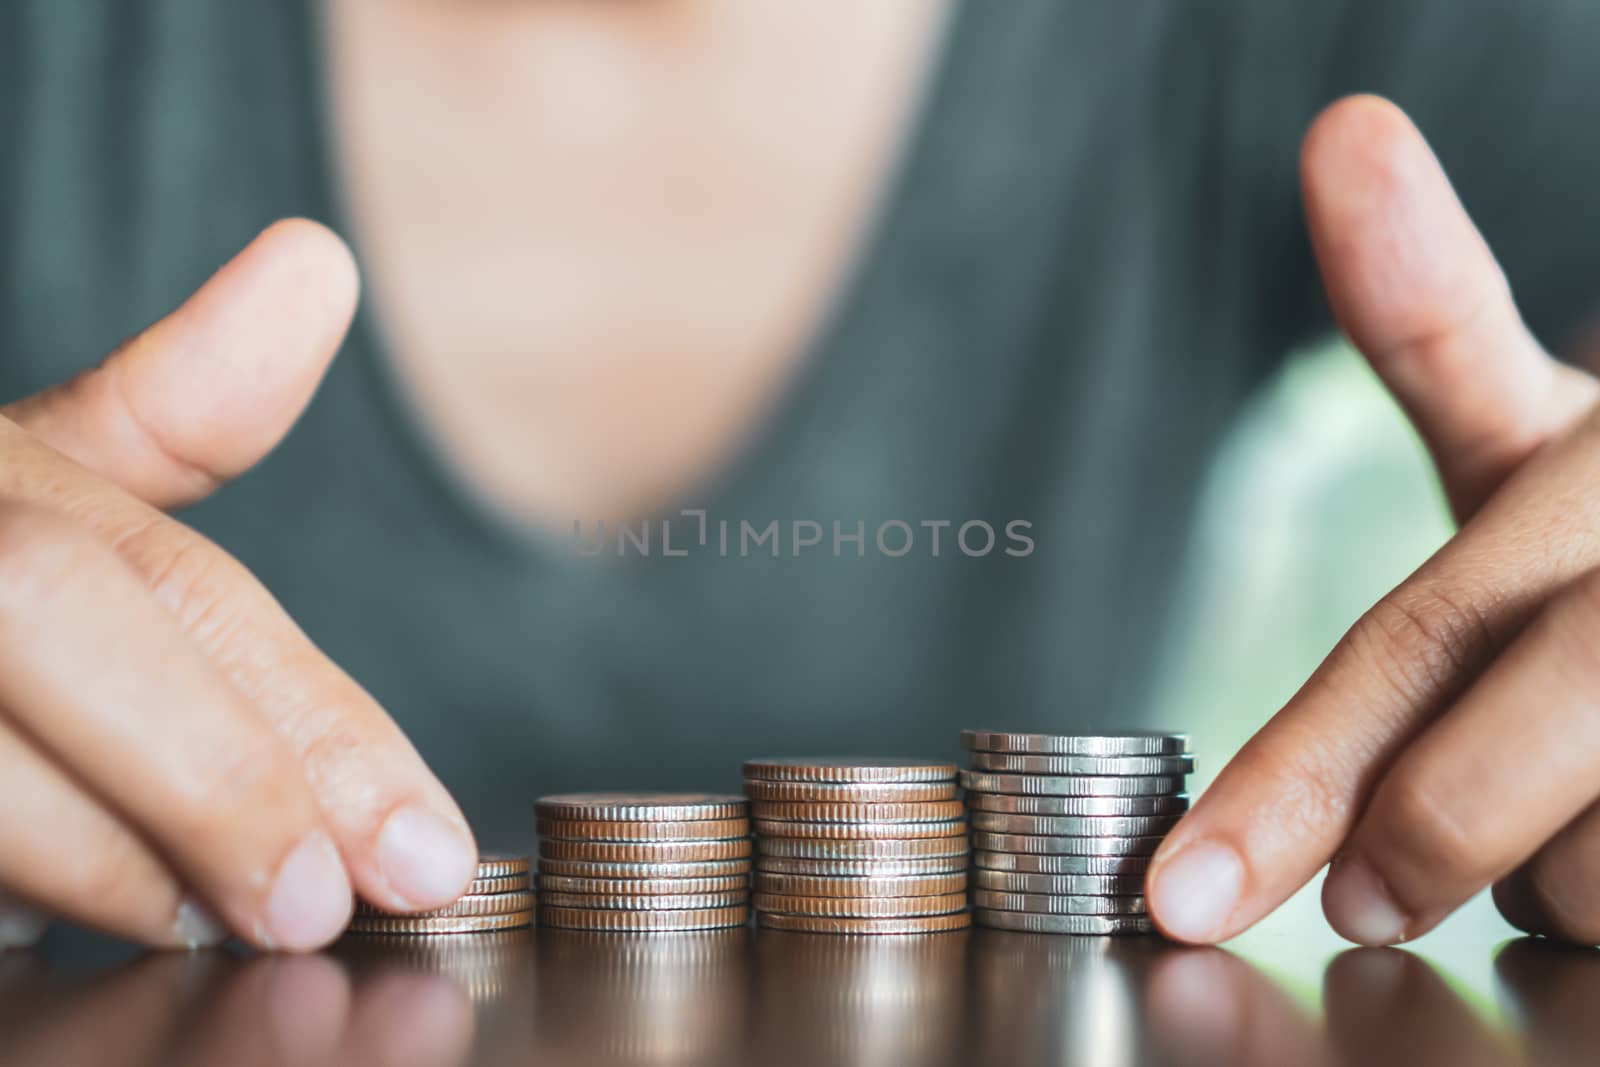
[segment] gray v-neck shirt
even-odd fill
[[[262,577],[309,633],[393,712],[489,839],[526,837],[534,794],[579,787],[731,787],[742,758],[767,752],[951,753],[959,727],[1052,728],[1153,720],[1185,725],[1182,710],[1146,706],[1195,491],[1229,419],[1290,347],[1330,328],[1296,202],[1297,141],[1316,110],[1346,91],[1379,90],[1401,102],[1430,136],[1511,276],[1529,320],[1552,345],[1577,329],[1600,295],[1600,6],[1589,0],[1009,0],[965,3],[954,12],[919,117],[854,272],[803,367],[758,439],[683,508],[706,511],[706,546],[693,519],[674,521],[670,557],[654,524],[651,555],[583,559],[560,537],[526,538],[489,513],[434,455],[390,378],[374,324],[363,317],[303,421],[263,465],[187,515]],[[0,392],[9,399],[65,378],[174,305],[268,221],[294,213],[340,223],[327,149],[318,25],[305,4],[187,0],[17,0],[0,10]],[[969,556],[956,541],[961,523],[988,523],[995,548]],[[760,535],[776,520],[780,542],[740,553],[745,526]]]

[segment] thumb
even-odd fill
[[[197,500],[257,462],[279,441],[305,407],[344,336],[354,312],[359,286],[354,260],[344,243],[323,225],[292,218],[272,225],[222,268],[174,312],[125,343],[97,367],[58,386],[0,409],[2,413],[53,447],[153,505],[170,509]]]
[[[1302,148],[1302,185],[1310,232],[1332,308],[1340,324],[1408,414],[1429,447],[1457,516],[1464,521],[1529,454],[1576,422],[1600,397],[1595,380],[1552,359],[1523,326],[1504,275],[1418,130],[1395,105],[1379,98],[1357,95],[1331,105],[1312,126]]]

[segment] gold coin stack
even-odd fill
[[[535,896],[530,885],[530,862],[527,856],[485,852],[480,858],[474,878],[464,895],[451,905],[427,912],[400,914],[391,913],[365,902],[358,902],[347,932],[368,935],[424,936],[501,931],[530,925],[533,918]]]
[[[777,759],[750,760],[743,767],[745,793],[751,798],[758,853],[753,901],[759,927],[770,929],[837,934],[912,934],[964,929],[970,925],[966,891],[968,847],[961,803],[956,798],[956,765],[937,761],[865,758]]]
[[[549,796],[536,802],[539,836],[539,910],[541,925],[598,931],[632,932],[711,929],[744,925],[749,919],[750,823],[747,800],[738,796],[656,793],[648,794],[592,793]]]

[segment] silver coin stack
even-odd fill
[[[920,934],[969,928],[966,830],[961,802],[956,799],[956,765],[942,761],[869,758],[777,759],[751,760],[744,764],[745,791],[751,799],[758,854],[753,902],[759,927],[767,929],[836,934]]]
[[[700,794],[642,793],[592,793],[549,796],[539,800],[536,807],[539,833],[539,917],[541,925],[596,931],[637,932],[710,929],[746,925],[749,917],[749,875],[752,846],[747,802],[743,797]]]
[[[986,927],[1041,933],[1104,935],[1153,932],[1143,897],[1143,879],[1152,853],[1189,807],[1185,777],[1195,769],[1184,733],[1144,732],[1070,736],[971,730],[961,733],[973,766],[959,775],[966,794],[974,861],[972,900],[975,922]]]

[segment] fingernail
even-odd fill
[[[1150,908],[1164,929],[1173,936],[1185,941],[1208,942],[1219,940],[1224,931],[1224,924],[1237,906],[1244,875],[1243,862],[1233,848],[1215,841],[1204,841],[1183,848],[1157,870],[1149,900]]]
[[[1323,887],[1323,908],[1328,921],[1340,935],[1358,944],[1370,946],[1390,945],[1403,939],[1407,918],[1395,903],[1381,879],[1365,862],[1356,857],[1335,861]]]
[[[219,945],[229,937],[228,930],[205,906],[192,897],[179,904],[174,921],[172,933],[175,942],[191,950]]]
[[[271,948],[302,951],[319,947],[335,938],[347,923],[352,904],[349,882],[335,845],[325,832],[318,830],[307,835],[281,864],[266,909],[266,940]]]
[[[470,882],[476,869],[477,859],[470,837],[458,825],[423,807],[409,806],[397,810],[386,820],[378,839],[378,860],[381,873],[396,897],[395,904],[400,908],[419,910],[440,907],[453,903]]]

